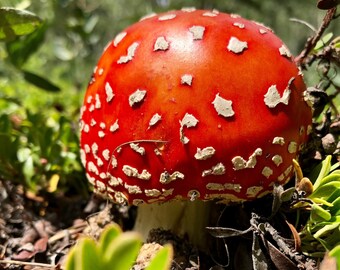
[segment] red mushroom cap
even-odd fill
[[[204,200],[217,199],[224,202],[252,200],[270,192],[274,183],[285,184],[290,178],[293,171],[292,162],[305,142],[311,129],[312,111],[302,96],[306,87],[287,47],[265,26],[239,17],[214,11],[183,9],[146,18],[124,30],[108,45],[98,63],[86,93],[81,118],[81,156],[89,180],[94,186],[96,191],[107,196],[117,202],[126,202],[134,204],[158,202],[174,199],[197,199]]]

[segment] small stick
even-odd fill
[[[49,238],[48,243],[50,244],[54,243],[59,240],[65,238],[63,237],[75,235],[79,233],[83,232],[84,228],[86,228],[87,224],[85,220],[84,222],[66,229],[59,231]]]
[[[54,269],[63,269],[59,266],[61,265],[55,265],[40,263],[30,262],[26,262],[14,260],[0,260],[0,264],[13,264],[23,266],[27,266],[42,267]]]
[[[312,51],[316,44],[320,39],[324,32],[327,28],[334,17],[337,9],[336,7],[332,8],[333,9],[328,10],[325,16],[321,25],[318,30],[313,37],[310,37],[307,42],[304,49],[295,59],[296,64],[300,66],[303,66],[309,53]]]

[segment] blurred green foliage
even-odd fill
[[[33,32],[38,28],[41,23],[40,18],[32,13],[22,10],[15,9],[10,7],[6,7],[4,8],[0,8],[0,40],[9,41],[16,39],[15,37],[29,34]]]
[[[78,124],[79,110],[88,81],[99,57],[108,41],[123,29],[148,13],[159,12],[186,7],[192,7],[210,9],[215,8],[224,12],[237,13],[247,18],[259,21],[271,27],[296,54],[302,50],[307,37],[314,33],[304,23],[289,21],[292,17],[307,22],[317,28],[326,12],[317,9],[315,1],[310,0],[306,1],[286,0],[287,1],[235,0],[222,1],[218,0],[99,0],[95,1],[87,0],[2,0],[0,4],[0,93],[0,178],[16,182],[34,190],[43,189],[50,186],[52,182],[61,190],[78,186],[83,190],[86,185],[84,173],[79,161],[78,136]],[[310,81],[314,84],[320,79],[314,73]],[[329,32],[340,30],[333,25]],[[5,14],[5,6],[10,12]]]
[[[89,237],[84,237],[80,239],[76,245],[72,247],[67,257],[65,265],[65,270],[130,270],[135,262],[142,245],[142,240],[140,235],[135,232],[122,232],[120,228],[117,224],[111,224],[106,226],[97,242],[93,239]],[[154,257],[150,258],[150,261],[147,267],[142,269],[149,270],[165,270],[170,269],[173,256],[173,247],[169,244],[161,248],[159,251],[155,252]]]

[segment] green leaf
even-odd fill
[[[97,248],[96,243],[94,240],[88,237],[85,237],[79,241],[76,253],[76,257],[75,264],[77,270],[79,269],[84,270],[104,270],[109,268],[106,268],[102,267],[102,262],[100,259]]]
[[[340,170],[339,169],[332,171],[332,167],[331,169],[331,171],[330,175],[340,175]],[[338,165],[338,163],[337,163],[332,166],[333,167],[334,165]]]
[[[18,138],[14,140],[11,139],[11,135],[9,134],[0,133],[0,176],[4,179],[9,180],[14,182],[19,181],[22,179],[22,164],[19,163],[16,156],[16,152],[18,148]],[[1,117],[0,120],[1,122]],[[1,129],[1,124],[0,127]]]
[[[340,222],[340,213],[338,213],[334,216],[332,216],[332,219],[331,217],[330,222]]]
[[[334,206],[333,202],[340,197],[340,189],[336,189],[327,199],[328,202],[332,202],[332,206]]]
[[[315,51],[317,51],[321,49],[330,41],[333,36],[333,33],[329,33],[327,34],[320,39],[317,43],[314,48]]]
[[[333,165],[332,165],[330,170],[332,173],[337,169],[340,167],[340,162],[337,162]],[[338,171],[340,171],[339,169]]]
[[[318,231],[319,230],[323,228],[323,227],[328,225],[332,223],[330,222],[337,222],[333,220],[332,221],[333,217],[332,219],[328,221],[323,221],[325,220],[321,221],[317,222],[318,223],[310,224],[313,222],[309,222],[308,227],[309,227],[309,231],[307,232],[312,235]],[[315,238],[313,236],[311,237]]]
[[[114,240],[122,233],[121,229],[118,224],[114,223],[113,224],[107,225],[103,231],[100,237],[99,242],[99,250],[100,254],[105,254],[106,251]]]
[[[332,197],[332,195],[336,195],[336,193],[340,193],[340,181],[334,181],[323,185],[316,189],[309,197],[310,199],[317,198],[324,199],[328,201],[328,198]]]
[[[71,249],[67,255],[65,263],[65,270],[77,270],[76,265],[75,257],[76,255],[76,251],[77,251],[75,246],[72,248]]]
[[[6,43],[6,47],[9,58],[12,64],[17,67],[20,68],[23,66],[32,54],[36,52],[41,45],[43,44],[45,37],[46,32],[48,28],[46,24],[42,24],[37,30],[30,34],[26,36],[11,42]]]
[[[315,198],[314,197],[313,202],[320,205],[321,204],[329,207],[333,207],[333,204],[327,201],[320,198]]]
[[[138,233],[132,232],[127,232],[118,236],[115,240],[111,242],[111,245],[107,249],[105,253],[100,256],[102,256],[102,260],[104,264],[103,268],[113,270],[129,270],[132,266],[136,259],[140,249],[142,242],[141,237]]]
[[[324,252],[329,249],[329,245],[328,245],[327,241],[321,238],[316,239],[318,240],[318,241],[322,246],[322,248],[319,248],[322,250],[323,248]]]
[[[46,79],[36,74],[27,71],[23,71],[25,80],[38,87],[49,92],[59,92],[60,90],[60,88]]]
[[[324,177],[319,181],[318,186],[319,187],[321,187],[326,184],[330,182],[335,182],[339,181],[340,183],[340,170],[339,172],[338,170]],[[317,186],[316,188],[314,184],[314,190],[318,189],[317,188]]]
[[[336,198],[332,203],[333,206],[332,207],[330,210],[331,214],[334,215],[339,215],[340,211],[340,197]]]
[[[0,133],[0,146],[1,144],[0,158],[3,158],[11,160],[14,158],[16,158],[16,151],[18,150],[18,146],[16,143],[12,142],[10,134]]]
[[[34,163],[31,149],[27,148],[19,148],[17,153],[18,159],[23,165],[22,167],[22,171],[25,177],[27,185],[30,186],[32,185],[31,180],[35,173]]]
[[[22,106],[22,103],[20,99],[16,97],[14,97],[6,96],[5,94],[1,93],[0,94],[0,100],[3,100],[7,102],[16,104],[17,105]]]
[[[155,257],[151,260],[150,264],[147,266],[145,270],[166,270],[170,269],[173,256],[173,249],[171,245],[169,244],[167,245],[166,245],[156,253]]]
[[[331,257],[335,257],[337,262],[337,268],[340,269],[340,245],[339,245],[335,247],[329,252],[329,254]]]
[[[340,41],[336,42],[333,46],[336,48],[340,48]]]
[[[333,233],[333,230],[339,228],[340,224],[340,223],[334,223],[327,225],[323,227],[314,234],[313,236],[316,238],[324,237],[326,234],[330,234]]]
[[[0,10],[0,41],[13,41],[16,37],[29,34],[31,33],[39,27],[41,23],[41,19],[33,13],[8,7],[2,7]]]
[[[332,156],[330,155],[326,157],[313,171],[310,180],[315,179],[313,176],[317,171],[318,173],[318,175],[315,181],[313,185],[314,186],[314,190],[318,188],[320,185],[320,183],[324,177],[328,175],[330,171],[331,167],[331,162]]]
[[[281,198],[282,202],[286,202],[290,200],[291,200],[291,199],[293,195],[296,190],[296,188],[294,187],[290,187],[292,188],[289,188],[283,191],[282,195],[281,193]]]
[[[315,204],[312,204],[311,216],[310,217],[313,222],[317,222],[325,220],[326,221],[330,220],[331,218],[331,214],[329,212],[318,205],[314,203]]]

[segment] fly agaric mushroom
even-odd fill
[[[205,227],[204,214],[196,212],[197,204],[204,207],[204,201],[214,200],[224,203],[250,201],[270,193],[275,183],[286,184],[293,172],[292,162],[305,142],[311,129],[311,110],[303,97],[305,86],[302,76],[294,62],[291,53],[279,38],[267,27],[239,16],[204,10],[185,9],[148,17],[122,31],[107,46],[95,69],[87,90],[81,112],[81,158],[87,172],[87,177],[97,193],[103,194],[115,202],[139,205],[139,211],[153,211],[151,216],[139,213],[138,226],[152,228],[159,222],[161,227],[179,230],[181,222],[194,229],[199,228],[198,219]],[[188,208],[190,213],[184,215],[182,211]],[[174,216],[179,207],[179,216]]]

